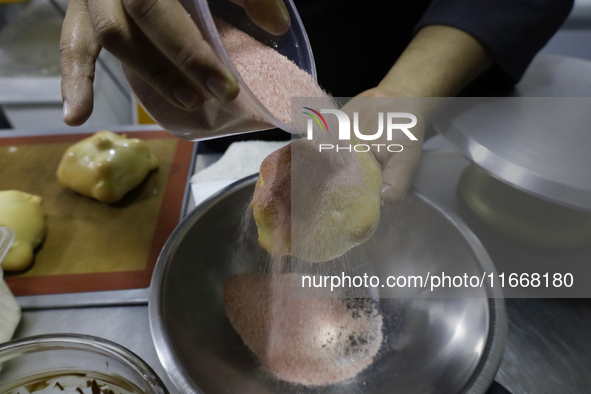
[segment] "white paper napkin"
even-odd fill
[[[291,141],[258,141],[245,141],[235,142],[229,146],[227,150],[219,160],[208,167],[197,173],[191,178],[191,189],[196,206],[198,205],[210,196],[234,182],[248,176],[259,172],[260,166],[264,159],[275,150],[279,149]]]

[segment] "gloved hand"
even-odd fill
[[[106,49],[174,105],[189,111],[198,109],[206,97],[212,96],[221,101],[231,101],[237,96],[239,88],[236,80],[214,52],[181,4],[178,0],[70,0],[62,29],[60,48],[62,72],[62,95],[64,102],[64,122],[72,126],[83,124],[91,115],[93,107],[93,83],[95,72],[95,63],[102,47]],[[243,7],[255,23],[272,34],[279,35],[287,31],[290,24],[289,14],[282,0],[231,0]]]
[[[480,42],[465,32],[449,26],[429,25],[420,30],[409,45],[377,87],[361,93],[358,97],[390,97],[393,101],[385,100],[368,101],[378,107],[363,111],[373,115],[361,129],[366,128],[368,134],[377,131],[377,119],[375,115],[379,112],[409,112],[417,116],[418,124],[411,129],[418,141],[411,141],[401,133],[395,133],[393,141],[385,141],[385,132],[378,143],[401,144],[405,147],[402,152],[393,153],[380,149],[373,149],[374,158],[381,167],[383,183],[382,203],[394,203],[402,199],[408,187],[414,172],[419,162],[426,122],[431,121],[436,111],[440,109],[444,102],[442,98],[454,96],[471,81],[487,69],[493,62],[492,57]],[[355,105],[360,106],[363,101],[352,99],[343,110],[352,112]],[[389,56],[388,48],[384,48],[384,53],[375,56]]]
[[[409,130],[418,140],[412,141],[402,132],[392,132],[392,140],[387,140],[385,120],[383,133],[378,139],[370,141],[360,141],[371,146],[371,153],[381,170],[382,180],[382,204],[390,204],[398,202],[403,198],[410,184],[413,175],[419,163],[421,153],[425,127],[425,119],[422,105],[432,99],[393,98],[391,92],[385,92],[380,86],[366,91],[353,98],[341,109],[348,114],[350,119],[353,122],[353,113],[357,112],[359,116],[359,131],[364,134],[374,134],[378,129],[378,113],[382,112],[384,115],[389,112],[409,112],[417,117],[417,124]],[[386,146],[395,144],[403,145],[402,152],[389,152]]]

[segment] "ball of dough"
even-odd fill
[[[94,198],[101,202],[110,203],[118,201],[126,194],[140,184],[150,172],[158,167],[158,160],[150,151],[145,141],[138,139],[128,139],[125,135],[120,136],[110,131],[100,131],[92,136],[77,143],[68,148],[61,159],[57,172],[58,180],[63,186],[74,190],[83,195]]]
[[[34,249],[42,242],[46,231],[44,217],[41,207],[41,197],[14,190],[0,191],[0,225],[9,227],[15,232],[15,240],[7,254],[2,262],[2,268],[7,271],[19,271],[27,268],[32,264],[34,253]]]
[[[262,163],[252,202],[253,212],[258,229],[260,245],[274,256],[290,255],[312,262],[328,261],[339,257],[355,246],[364,242],[373,234],[379,222],[382,183],[380,171],[370,154],[365,152],[318,152],[318,146],[312,141],[299,139],[271,154]]]
[[[471,165],[462,174],[458,188],[458,193],[467,206],[482,220],[492,227],[508,236],[523,242],[543,247],[554,248],[572,248],[585,246],[591,244],[591,214],[552,203],[517,189],[495,178],[478,166]]]

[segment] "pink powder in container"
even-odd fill
[[[324,103],[329,97],[316,83],[310,74],[301,69],[293,62],[272,48],[268,47],[242,31],[219,19],[214,18],[222,42],[242,79],[261,104],[280,121],[289,125],[291,116],[291,97],[322,97]],[[185,111],[171,104],[132,72],[124,67],[125,74],[134,93],[146,111],[164,128],[176,136],[190,140],[206,139],[228,135],[272,128],[272,123],[278,126],[280,122],[271,120],[243,87],[237,99],[229,103],[222,103],[212,97],[208,97],[202,107],[196,111]]]
[[[285,123],[291,123],[291,97],[328,97],[308,73],[304,71],[286,57],[224,21],[217,19],[216,24],[221,38],[238,72],[253,93],[270,112]]]

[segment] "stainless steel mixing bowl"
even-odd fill
[[[351,380],[327,386],[310,388],[286,383],[275,379],[262,369],[232,327],[225,315],[222,297],[222,286],[227,279],[237,273],[260,270],[268,261],[267,253],[258,245],[256,227],[252,220],[241,220],[253,193],[256,176],[251,176],[231,185],[206,201],[185,218],[171,236],[160,255],[152,282],[150,300],[150,320],[154,342],[162,364],[180,392],[260,394],[267,393],[382,393],[431,394],[484,393],[492,381],[502,358],[506,331],[506,319],[502,295],[498,288],[481,288],[478,296],[471,298],[380,299],[380,306],[384,319],[383,331],[385,339],[373,364]],[[470,230],[453,214],[436,205],[416,191],[411,189],[402,203],[383,210],[380,226],[368,244],[394,258],[402,253],[413,258],[400,263],[416,267],[428,267],[452,262],[468,273],[494,272],[494,268],[486,252]],[[247,228],[246,236],[241,236],[240,228]]]

